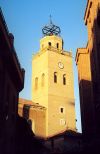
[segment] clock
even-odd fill
[[[64,64],[62,62],[58,62],[58,65],[60,69],[63,69],[64,68]]]

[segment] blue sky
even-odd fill
[[[41,39],[42,35],[42,29],[45,24],[49,23],[49,19],[50,13],[52,16],[52,20],[55,25],[60,26],[61,30],[61,35],[64,41],[64,49],[68,51],[72,49],[73,57],[74,81],[75,89],[76,110],[77,124],[78,131],[81,131],[80,110],[79,101],[78,86],[77,75],[77,71],[75,63],[75,57],[76,49],[79,47],[84,47],[86,46],[87,38],[87,30],[84,24],[84,14],[87,0],[72,0],[74,1],[68,0],[17,0],[0,0],[0,5],[2,9],[6,22],[8,26],[9,32],[13,33],[15,40],[14,42],[16,51],[17,53],[22,67],[25,68],[26,73],[25,76],[25,83],[24,90],[20,93],[20,97],[26,98],[27,99],[31,99],[31,68],[32,54],[38,51],[39,47],[39,40]]]

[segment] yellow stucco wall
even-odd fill
[[[35,134],[37,136],[46,138],[44,137],[48,136],[46,134],[46,108],[42,107],[38,107],[38,105],[36,106],[37,105],[33,106],[35,107],[31,106],[30,105],[29,116],[28,120],[31,120],[32,124],[32,130]],[[19,103],[18,108],[18,113],[22,118],[23,114],[23,109],[24,103]],[[27,103],[28,105],[28,100]]]
[[[51,51],[48,54],[48,97],[49,95],[48,102],[48,133],[50,136],[59,132],[61,132],[67,129],[68,128],[74,129],[75,127],[75,110],[74,101],[73,80],[72,63],[72,56],[66,55],[64,55]],[[62,62],[64,66],[63,70],[59,68],[58,65],[59,62]],[[57,83],[54,83],[54,72],[57,72]],[[66,74],[66,85],[63,85],[63,75]],[[64,113],[62,113],[61,114],[60,109],[62,106],[64,109]],[[65,120],[65,124],[61,124],[61,120]],[[74,103],[73,104],[73,105],[70,104]],[[52,60],[53,59],[55,60]]]
[[[78,48],[77,50],[76,59],[76,63],[78,68],[79,80],[79,81],[82,80],[86,80],[91,81],[91,70],[90,66],[91,68],[90,63],[90,54],[87,48]]]
[[[48,52],[44,52],[43,54],[39,55],[38,55],[34,58],[33,56],[32,65],[32,101],[36,103],[38,103],[46,107],[48,107],[47,100],[48,102]],[[41,80],[43,72],[45,75],[45,82],[43,87],[42,84]],[[38,77],[38,86],[36,89],[35,84],[35,78]]]
[[[44,109],[31,108],[30,111],[30,115],[29,116],[32,121],[32,129],[36,136],[42,137],[46,137],[46,110]]]

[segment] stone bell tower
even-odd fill
[[[51,22],[42,29],[43,37],[40,41],[40,50],[33,56],[32,61],[32,101],[39,104],[44,106],[47,108],[46,117],[46,136],[50,137],[51,136],[58,134],[68,129],[75,130],[75,108],[74,91],[73,74],[72,57],[72,53],[67,51],[63,51],[63,40],[60,36],[60,27],[56,26],[50,21]]]

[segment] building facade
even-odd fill
[[[80,97],[81,109],[82,128],[83,133],[86,135],[86,134],[90,135],[94,133],[95,134],[100,132],[100,59],[99,61],[100,57],[100,1],[98,0],[88,0],[87,3],[87,4],[84,17],[85,25],[87,26],[88,36],[88,40],[87,44],[85,48],[79,48],[77,49],[76,58],[76,62],[78,70],[79,84]]]
[[[42,30],[44,36],[43,37],[40,41],[40,49],[34,56],[33,54],[32,63],[32,101],[39,104],[40,105],[44,106],[46,109],[46,130],[45,135],[46,137],[50,137],[63,132],[69,129],[74,130],[76,129],[75,124],[75,108],[74,91],[73,74],[72,57],[72,53],[67,51],[64,51],[63,46],[63,39],[59,36],[60,30],[60,28],[56,26],[51,22],[49,25],[45,26]],[[33,131],[35,132],[35,128]]]
[[[14,48],[14,39],[13,35],[9,33],[4,17],[2,13],[2,11],[0,8],[0,153],[4,153],[8,154],[9,153],[11,154],[15,153],[15,139],[16,125],[16,121],[18,109],[18,102],[19,92],[23,89],[24,85],[24,69],[21,68],[16,52]]]
[[[34,134],[39,137],[46,138],[46,109],[45,107],[35,103],[29,100],[24,99],[20,98],[19,101],[19,107],[18,112],[20,116],[25,118],[33,131]]]

